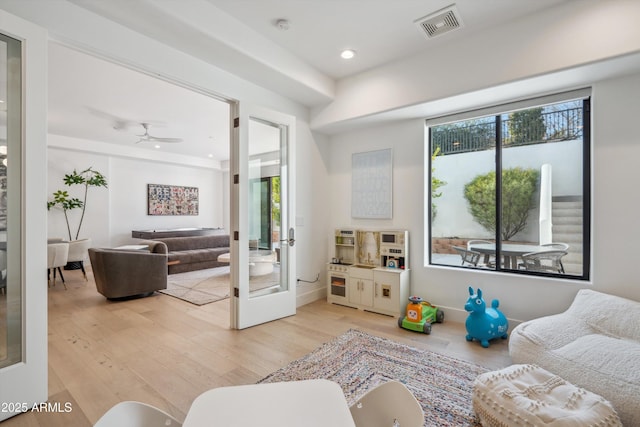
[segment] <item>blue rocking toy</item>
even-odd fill
[[[492,308],[487,308],[480,289],[475,292],[472,287],[469,287],[469,297],[465,305],[465,310],[470,313],[465,324],[467,332],[466,341],[478,340],[484,348],[489,348],[489,341],[498,337],[504,339],[508,338],[508,321],[502,312],[498,310],[499,302],[497,299],[492,300]]]

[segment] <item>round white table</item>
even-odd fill
[[[221,387],[204,392],[194,400],[184,420],[183,427],[209,427],[213,426],[236,427],[258,426],[265,427],[355,427],[345,396],[337,383],[322,379],[313,380]]]
[[[551,249],[547,246],[520,244],[502,244],[500,247],[500,253],[504,260],[503,267],[509,269],[518,269],[517,258],[527,253],[544,251]],[[477,244],[472,244],[469,249],[483,254],[496,255],[496,243],[479,243]]]

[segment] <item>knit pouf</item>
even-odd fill
[[[474,409],[484,427],[543,426],[563,427],[568,426],[592,426],[605,427],[622,425],[616,412],[610,403],[600,396],[569,383],[563,379],[535,365],[512,365],[502,370],[485,373],[478,376],[474,382],[472,400]]]

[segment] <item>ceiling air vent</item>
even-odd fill
[[[454,4],[427,16],[414,21],[426,34],[429,39],[451,31],[461,27],[462,23],[460,16]]]

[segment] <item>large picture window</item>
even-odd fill
[[[590,242],[590,174],[590,99],[587,91],[578,91],[434,120],[427,120],[429,153],[427,176],[429,190],[427,211],[429,264],[586,280],[589,276]]]

